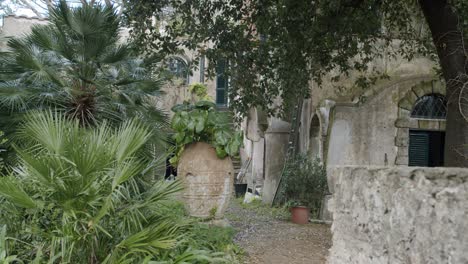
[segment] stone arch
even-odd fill
[[[310,123],[309,134],[309,144],[308,149],[309,155],[313,158],[318,158],[322,160],[323,156],[322,154],[323,150],[323,147],[322,128],[318,112],[312,116]]]
[[[436,80],[431,80],[429,81],[424,81],[410,88],[398,101],[398,118],[395,123],[397,130],[397,134],[395,138],[395,146],[397,149],[397,154],[395,162],[395,165],[408,165],[409,130],[412,129],[428,130],[441,131],[445,131],[446,122],[445,119],[423,119],[411,117],[411,112],[418,99],[426,95],[435,94],[446,95],[446,90],[445,85],[443,82]]]

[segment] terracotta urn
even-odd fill
[[[234,176],[234,171],[232,162],[229,157],[222,159],[218,158],[214,147],[204,142],[197,142],[186,146],[179,160],[178,169],[178,177],[182,182],[184,186],[182,197],[187,210],[191,216],[205,218],[211,217],[222,218],[227,207],[228,207],[232,192]]]

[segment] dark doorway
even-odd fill
[[[445,132],[439,131],[410,130],[409,135],[409,147],[408,152],[409,162],[409,166],[437,167],[442,167],[444,164],[444,152],[445,136]]]

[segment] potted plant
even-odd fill
[[[280,188],[280,197],[290,209],[292,222],[300,224],[305,224],[309,222],[310,214],[314,217],[317,218],[319,214],[322,200],[328,188],[327,185],[326,171],[319,159],[313,159],[301,153],[287,163]]]
[[[203,217],[209,217],[215,212],[215,217],[221,217],[228,204],[232,190],[234,175],[232,162],[230,158],[237,155],[242,144],[242,132],[233,132],[232,118],[228,112],[217,111],[215,103],[205,100],[201,100],[193,103],[187,101],[172,108],[174,114],[171,124],[174,133],[173,137],[176,148],[175,156],[171,158],[170,162],[177,167],[178,176],[185,186],[182,196],[188,211],[192,216]],[[203,90],[198,83],[194,90],[198,91]],[[196,93],[197,97],[207,98],[204,94]]]

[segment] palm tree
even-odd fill
[[[70,120],[57,112],[31,113],[20,130],[21,146],[17,147],[20,158],[19,166],[12,175],[0,178],[0,232],[3,225],[7,225],[9,237],[14,237],[13,242],[4,251],[28,263],[34,260],[41,263],[149,263],[149,260],[169,260],[161,263],[207,263],[214,254],[210,252],[190,249],[187,245],[188,227],[180,215],[175,218],[166,214],[171,195],[181,189],[179,183],[156,182],[145,179],[150,163],[145,157],[143,147],[151,136],[149,131],[135,121],[127,121],[115,129],[104,123],[92,128],[82,127],[77,120]]]
[[[123,42],[119,38],[120,19],[113,7],[85,4],[77,8],[69,8],[65,1],[61,1],[52,9],[49,25],[35,25],[30,34],[22,38],[13,38],[8,41],[8,51],[0,54],[0,92],[0,104],[11,110],[23,112],[33,109],[52,107],[70,117],[79,120],[81,125],[94,125],[98,120],[107,119],[115,121],[122,121],[130,117],[137,117],[158,128],[165,124],[165,114],[155,106],[154,99],[160,94],[161,80],[155,79],[150,69],[155,62],[152,58],[139,58],[133,51],[132,44]]]

